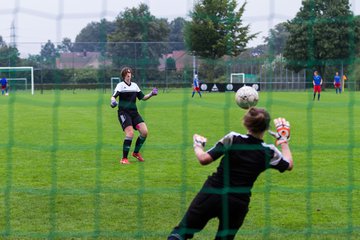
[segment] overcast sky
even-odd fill
[[[170,21],[177,17],[181,17],[188,18],[188,14],[192,9],[194,0],[0,0],[0,34],[7,43],[10,43],[12,36],[18,44],[17,46],[23,56],[30,54],[39,54],[41,45],[50,40],[54,43],[60,42],[63,38],[67,37],[74,41],[76,36],[86,25],[92,21],[98,22],[100,19],[105,18],[109,21],[113,21],[118,14],[128,8],[136,7],[141,3],[147,4],[150,8],[151,14],[159,18],[166,18]],[[301,0],[248,0],[243,19],[245,24],[250,24],[252,33],[261,32],[257,38],[249,43],[250,48],[263,43],[263,37],[268,35],[268,30],[277,24],[293,18],[298,11],[301,5]],[[350,0],[352,10],[356,15],[360,14],[360,0]],[[15,31],[12,34],[11,27],[13,23]],[[239,6],[245,1],[238,0]]]

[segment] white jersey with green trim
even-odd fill
[[[135,110],[137,111],[136,103],[136,99],[137,99],[141,100],[144,96],[144,95],[136,83],[132,82],[129,83],[131,84],[127,84],[127,83],[123,81],[119,83],[118,83],[116,87],[112,96],[115,98],[119,97],[119,110]]]

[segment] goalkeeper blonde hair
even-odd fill
[[[270,116],[269,114],[265,109],[252,107],[248,111],[245,115],[243,119],[243,123],[246,128],[251,132],[256,133],[260,133],[265,131],[269,129],[270,121]]]

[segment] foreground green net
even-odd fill
[[[141,150],[146,162],[140,163],[130,157],[131,165],[120,165],[124,135],[118,122],[116,110],[109,107],[112,86],[111,77],[119,77],[119,68],[105,64],[98,68],[78,67],[86,57],[82,51],[71,52],[69,58],[62,54],[64,64],[70,59],[74,60],[69,67],[62,70],[56,66],[35,66],[35,94],[24,88],[10,89],[9,96],[0,96],[0,239],[165,239],[175,225],[179,223],[189,204],[207,177],[215,171],[219,161],[203,167],[197,162],[192,149],[192,134],[198,133],[208,137],[208,149],[230,131],[245,133],[241,120],[245,111],[236,106],[233,92],[204,92],[201,99],[197,94],[192,98],[193,57],[189,56],[183,61],[187,64],[175,71],[160,70],[147,59],[139,58],[134,80],[146,94],[154,86],[159,87],[159,95],[145,102],[138,102],[138,108],[149,129],[149,136]],[[320,101],[313,101],[311,71],[291,72],[278,62],[275,68],[267,68],[269,61],[275,59],[271,56],[264,59],[234,59],[216,62],[214,66],[227,78],[233,73],[245,73],[249,81],[261,83],[259,107],[267,108],[273,118],[283,116],[291,122],[292,129],[290,145],[295,163],[294,170],[283,174],[270,170],[261,175],[255,185],[248,215],[236,239],[358,239],[360,235],[360,218],[359,157],[360,127],[357,120],[360,116],[360,96],[358,92],[356,70],[357,58],[352,59],[355,71],[349,72],[344,91],[336,95],[329,73]],[[213,219],[194,239],[213,239],[217,228],[217,220]],[[150,43],[117,44],[117,48],[126,49],[130,46],[144,51],[151,47]],[[95,52],[110,48],[109,44],[93,44]],[[27,12],[18,6],[14,16],[19,16]],[[199,71],[200,80],[211,85],[211,81],[204,80],[205,73]],[[12,77],[29,78],[21,73],[11,73]],[[55,19],[49,18],[56,23],[61,24],[66,18]],[[103,63],[109,61],[100,54],[98,60]],[[173,58],[179,62],[183,56],[173,54]],[[266,136],[264,141],[272,143],[271,136]],[[152,44],[164,47],[164,42]]]

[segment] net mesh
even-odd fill
[[[143,51],[135,61],[135,80],[146,94],[153,86],[160,87],[159,95],[145,102],[138,102],[138,108],[149,129],[149,135],[141,151],[145,159],[144,164],[130,158],[131,164],[127,166],[118,164],[122,153],[123,133],[117,119],[117,112],[109,107],[111,92],[110,78],[118,75],[119,69],[105,64],[98,67],[95,63],[105,63],[109,60],[105,54],[77,51],[57,58],[68,70],[61,71],[60,65],[35,66],[35,96],[23,91],[10,92],[10,96],[0,98],[0,176],[0,229],[0,238],[5,239],[164,239],[179,222],[208,175],[216,170],[217,162],[205,167],[200,166],[195,159],[192,148],[192,134],[197,133],[207,136],[209,147],[230,131],[246,133],[240,122],[244,112],[235,105],[233,92],[217,93],[203,92],[203,97],[195,95],[192,99],[193,57],[174,51],[168,57],[186,63],[180,70],[172,71],[164,65],[160,66],[161,71],[149,61],[148,49],[169,47],[167,43],[101,43],[82,43],[94,46],[95,52],[107,51],[111,49],[131,49]],[[239,60],[233,59],[212,63],[228,77],[234,72],[256,75],[261,85],[259,106],[267,109],[273,117],[283,116],[290,120],[292,127],[291,147],[295,163],[293,172],[281,174],[274,171],[267,171],[261,175],[255,184],[249,212],[243,225],[237,235],[237,239],[356,239],[360,237],[359,180],[359,126],[356,121],[360,116],[356,69],[349,74],[346,87],[341,95],[336,95],[332,87],[332,79],[326,82],[326,91],[321,94],[321,101],[313,101],[312,88],[306,71],[294,72],[283,67],[281,59],[273,65],[270,57],[264,60]],[[58,0],[59,11],[55,15],[33,9],[24,8],[21,1],[15,1],[13,6],[4,9],[0,12],[16,21],[25,15],[38,16],[54,24],[58,42],[65,24],[87,17],[89,14],[66,12],[65,1]],[[217,219],[210,221],[204,230],[195,235],[194,239],[212,239],[217,229]],[[278,16],[274,13],[278,1],[266,1],[271,11],[265,20],[270,26]],[[101,1],[102,10],[90,16],[104,17],[113,10],[107,7],[108,1]],[[19,48],[45,45],[23,41],[17,43]],[[11,55],[1,55],[0,62],[4,60],[14,66]],[[206,82],[203,73],[199,71],[200,82]],[[262,22],[263,17],[256,17],[254,22]],[[265,142],[272,142],[271,137],[265,136]],[[184,45],[176,41],[173,48]],[[356,56],[352,64],[359,64]],[[94,65],[87,65],[95,58]]]

